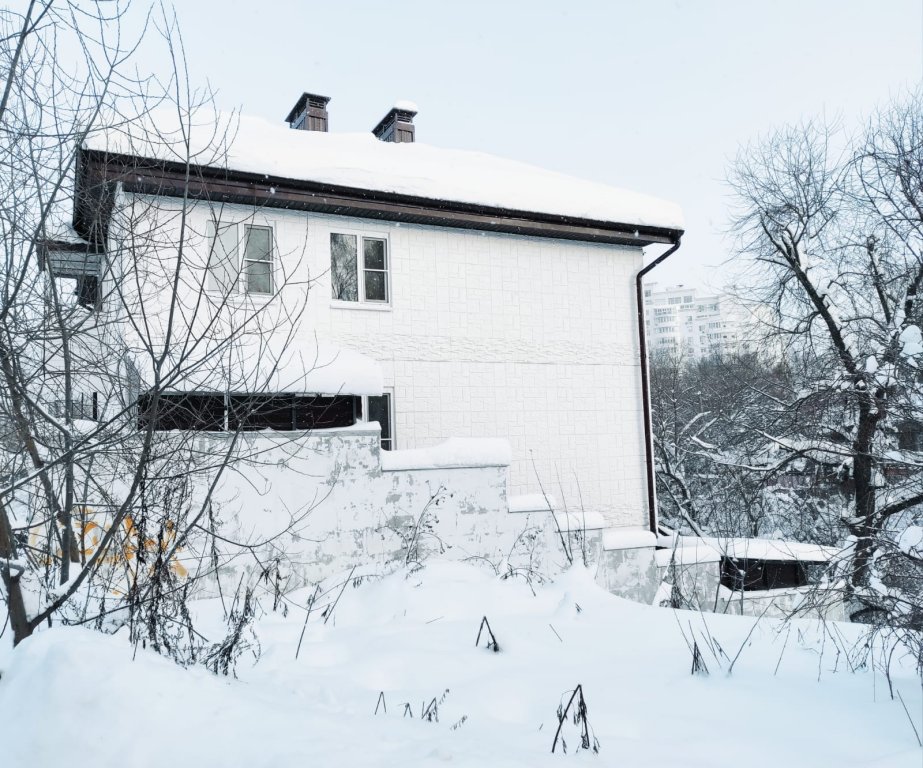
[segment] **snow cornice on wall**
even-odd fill
[[[80,211],[74,212],[77,231],[86,231],[87,222],[98,218],[99,186],[120,181],[127,192],[311,211],[364,218],[554,238],[639,246],[674,243],[682,233],[683,219],[679,206],[662,200],[477,152],[440,149],[422,144],[397,144],[379,141],[370,135],[297,131],[242,117],[237,133],[220,159],[191,147],[190,157],[214,159],[186,164],[160,129],[155,140],[118,133],[95,134],[80,150],[78,177]]]

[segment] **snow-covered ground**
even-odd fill
[[[75,627],[42,631],[11,653],[7,631],[0,656],[0,766],[195,766],[492,766],[556,766],[578,759],[585,765],[616,766],[921,766],[923,755],[901,703],[890,698],[884,676],[867,668],[853,672],[834,644],[858,635],[859,626],[838,625],[826,634],[809,621],[790,624],[746,618],[678,612],[631,603],[604,592],[578,567],[533,592],[522,580],[501,581],[487,570],[467,564],[431,561],[422,570],[346,587],[327,625],[316,608],[306,629],[298,661],[295,657],[305,613],[292,606],[287,614],[265,612],[256,625],[263,656],[255,667],[245,656],[238,666],[238,679],[217,677],[200,667],[183,669],[149,651],[132,649],[125,639]],[[572,723],[564,729],[569,754],[550,754],[559,702],[578,682],[584,686],[590,725],[600,746],[599,755],[573,753],[580,740]],[[893,682],[920,728],[923,705],[919,681],[908,668],[896,671]],[[699,641],[710,676],[690,675],[691,656],[681,630]],[[474,645],[480,623],[486,614],[500,646],[498,653]],[[420,710],[434,698],[441,701],[437,723],[420,720]],[[741,652],[730,677],[717,645],[704,639],[710,633],[729,658]],[[204,617],[220,611],[219,603],[198,607]],[[388,712],[374,713],[382,691]],[[309,591],[291,596],[303,606]]]

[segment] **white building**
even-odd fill
[[[221,375],[191,376],[174,384],[177,414],[163,416],[163,428],[203,429],[215,441],[226,431],[268,428],[288,435],[302,429],[312,445],[327,445],[348,468],[334,489],[355,530],[374,531],[374,516],[414,485],[414,476],[390,482],[388,472],[465,470],[465,490],[454,503],[455,514],[535,511],[543,494],[597,535],[598,558],[624,544],[653,554],[651,479],[642,411],[642,384],[635,290],[644,247],[677,244],[682,228],[681,212],[669,203],[477,153],[443,150],[413,142],[413,105],[398,103],[371,134],[328,134],[326,98],[305,93],[287,118],[292,130],[243,117],[229,153],[206,161],[193,145],[193,171],[170,150],[141,134],[92,136],[81,151],[74,228],[95,250],[104,250],[97,311],[112,316],[134,311],[114,307],[128,262],[145,272],[136,296],[151,317],[163,315],[156,302],[175,287],[177,243],[182,242],[183,315],[190,334],[223,312],[231,325],[251,308],[274,301],[273,321],[232,356],[222,357]],[[504,454],[493,440],[482,458],[475,441],[441,454],[432,448],[452,438],[497,438],[510,448]],[[472,470],[489,469],[490,488],[479,494]],[[477,524],[467,527],[471,553],[484,546]],[[137,243],[157,227],[158,239],[141,255]],[[369,429],[379,422],[381,449],[368,443]],[[142,399],[149,374],[143,361],[137,365]],[[351,433],[362,461],[349,461]],[[131,348],[134,331],[126,323],[125,339]],[[373,479],[360,492],[362,472]]]
[[[732,354],[747,348],[744,318],[741,308],[728,297],[682,285],[663,287],[653,283],[645,286],[645,324],[650,353],[679,355],[692,360]]]

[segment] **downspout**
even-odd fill
[[[650,530],[657,536],[656,485],[652,425],[649,371],[644,310],[644,300],[642,280],[647,274],[679,249],[682,235],[678,235],[673,245],[656,259],[637,273],[636,280],[636,298],[639,328],[639,342],[641,369],[643,412],[645,444],[647,463],[647,492]]]

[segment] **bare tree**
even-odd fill
[[[181,660],[194,659],[200,643],[184,603],[200,581],[243,552],[265,570],[260,543],[221,533],[212,498],[224,470],[238,462],[260,460],[239,439],[262,393],[292,391],[314,361],[299,357],[292,366],[293,347],[309,291],[289,277],[301,254],[279,260],[271,233],[252,224],[254,213],[229,215],[223,205],[190,194],[188,182],[207,166],[222,166],[234,125],[215,116],[209,94],[190,87],[176,21],[162,8],[129,16],[127,4],[85,7],[62,0],[30,3],[24,14],[2,11],[0,52],[6,77],[0,102],[0,221],[3,277],[0,316],[0,576],[15,643],[21,642],[45,621],[129,623],[133,636]],[[186,181],[165,193],[126,191],[124,159],[133,153],[171,163]],[[159,42],[166,55],[166,78],[131,75],[132,57],[140,40]],[[230,230],[252,259],[230,258]],[[79,51],[81,66],[63,65],[59,52]],[[228,407],[228,392],[246,393]]]
[[[788,408],[796,387],[789,364],[766,356],[748,352],[689,361],[673,355],[657,355],[651,364],[654,440],[661,515],[666,525],[698,536],[735,537],[776,537],[832,545],[842,539],[840,479],[801,445],[807,414]]]
[[[842,131],[814,124],[783,129],[741,152],[730,176],[739,204],[734,224],[742,253],[749,258],[749,299],[772,311],[766,334],[780,342],[792,371],[794,390],[777,404],[800,419],[798,435],[766,434],[783,451],[798,452],[840,469],[849,504],[843,520],[852,543],[847,586],[858,617],[882,612],[887,620],[919,628],[919,583],[913,592],[886,578],[879,555],[890,548],[923,504],[922,456],[915,441],[920,422],[920,331],[923,307],[918,299],[923,271],[923,106],[917,95],[876,115],[858,141],[851,141]],[[905,623],[916,605],[917,618]]]

